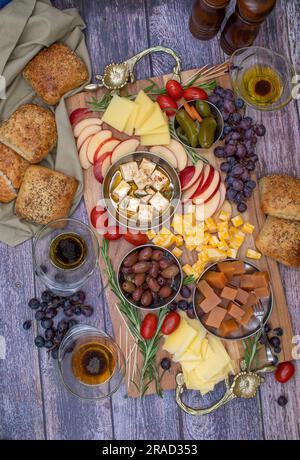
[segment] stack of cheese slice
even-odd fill
[[[185,382],[187,389],[198,390],[203,395],[213,390],[215,385],[225,379],[229,374],[233,372],[233,364],[220,339],[217,338],[207,333],[198,320],[188,318],[184,312],[180,312],[181,320],[179,327],[171,334],[165,337],[164,349],[173,355],[173,361],[180,363],[183,373]]]
[[[102,121],[108,124],[112,127],[130,136],[135,135],[141,136],[141,145],[168,145],[170,142],[170,137],[168,119],[161,109],[157,102],[154,102],[141,90],[134,101],[127,98],[114,95],[109,105],[103,115]]]

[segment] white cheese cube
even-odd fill
[[[152,173],[151,177],[152,181],[152,186],[156,191],[160,191],[167,183],[168,181],[168,177],[158,170],[156,170]]]
[[[121,165],[120,168],[122,176],[125,181],[133,181],[134,177],[137,173],[138,171],[138,167],[137,162],[133,161]]]
[[[125,180],[121,180],[121,181],[113,191],[113,194],[117,196],[119,199],[120,202],[128,193],[131,189],[131,187]]]
[[[140,170],[144,171],[145,174],[149,176],[152,174],[156,167],[156,164],[144,158],[143,159],[140,165]]]
[[[146,187],[145,192],[146,190],[146,195],[141,198],[141,202],[144,203],[148,203],[151,198],[155,193],[155,191],[150,187]]]
[[[153,210],[152,206],[145,204],[140,203],[138,216],[140,223],[146,223],[152,220]]]
[[[153,196],[150,201],[150,203],[156,211],[161,212],[162,212],[166,209],[167,209],[170,203],[160,192],[156,192]]]
[[[144,189],[146,186],[151,184],[151,178],[150,178],[146,175],[144,171],[140,170],[139,169],[135,175],[134,175],[133,179],[139,190],[140,189]]]
[[[140,204],[140,200],[137,198],[126,196],[121,202],[119,207],[120,211],[124,211],[129,212],[136,213],[138,209]]]

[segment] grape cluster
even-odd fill
[[[251,197],[253,191],[256,186],[256,182],[251,179],[251,172],[255,170],[258,157],[255,153],[255,148],[257,141],[257,136],[264,136],[266,130],[264,124],[255,124],[250,116],[243,117],[239,111],[244,105],[243,99],[235,99],[233,91],[217,86],[209,97],[209,101],[218,107],[224,119],[224,129],[222,138],[225,139],[225,145],[216,147],[213,152],[217,158],[227,159],[222,162],[220,168],[222,172],[226,173],[225,183],[226,185],[226,199],[237,204],[238,212],[245,212],[247,208],[245,201]]]
[[[39,335],[35,338],[35,345],[39,348],[45,347],[54,359],[58,359],[58,350],[61,342],[65,335],[71,327],[75,326],[79,322],[73,317],[82,315],[89,318],[93,313],[93,307],[85,303],[86,295],[83,291],[79,291],[67,297],[58,296],[49,290],[42,291],[41,299],[33,298],[29,300],[28,304],[29,308],[35,311],[35,319],[40,322],[40,326],[45,332]],[[26,320],[23,325],[24,330],[29,330],[32,324],[32,320]],[[54,318],[59,318],[55,325]]]

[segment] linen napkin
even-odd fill
[[[61,42],[69,46],[85,63],[91,77],[91,66],[83,32],[85,25],[77,10],[73,8],[61,11],[52,6],[49,0],[14,0],[0,11],[0,76],[5,78],[6,88],[6,99],[0,99],[0,121],[6,119],[20,105],[31,102],[47,107],[35,93],[30,86],[22,77],[22,71],[26,64],[42,49],[56,42]],[[71,213],[75,210],[82,196],[83,186],[83,177],[75,143],[65,104],[63,97],[55,108],[49,107],[55,114],[58,133],[58,141],[55,150],[49,154],[42,164],[46,166],[77,178],[79,185],[71,209]],[[14,202],[7,204],[0,203],[0,241],[14,247],[30,238],[41,227],[21,220],[14,214]],[[80,91],[82,87],[66,94],[65,98]]]

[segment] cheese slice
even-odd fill
[[[162,135],[170,133],[169,132],[169,127],[165,125],[161,126],[163,127],[158,128],[153,131],[147,133],[146,135],[156,135],[154,134],[160,135],[158,134]]]
[[[134,103],[135,105],[133,110],[124,128],[124,132],[129,136],[132,136],[133,134],[137,116],[139,108],[139,106],[135,103]]]
[[[164,134],[149,134],[141,136],[140,141],[141,145],[147,146],[160,145],[167,145],[169,144],[171,139],[170,137],[170,133],[168,132]]]
[[[107,108],[102,117],[102,121],[106,123],[112,127],[120,131],[124,131],[126,124],[132,113],[135,109],[135,103],[127,98],[125,97],[121,97],[115,94]]]
[[[182,318],[179,326],[173,333],[166,337],[165,343],[162,348],[172,354],[176,354],[180,355],[186,350],[195,337],[196,337],[197,333],[192,327],[188,325],[184,318]]]
[[[154,110],[155,106],[153,101],[145,94],[143,90],[140,90],[135,100],[135,103],[139,106],[137,116],[135,122],[135,129],[139,128],[148,119]]]
[[[151,114],[140,127],[137,127],[136,132],[137,135],[145,135],[152,131],[155,131],[155,129],[163,127],[167,127],[167,126],[160,107],[156,101],[154,104],[154,109],[151,113]]]

